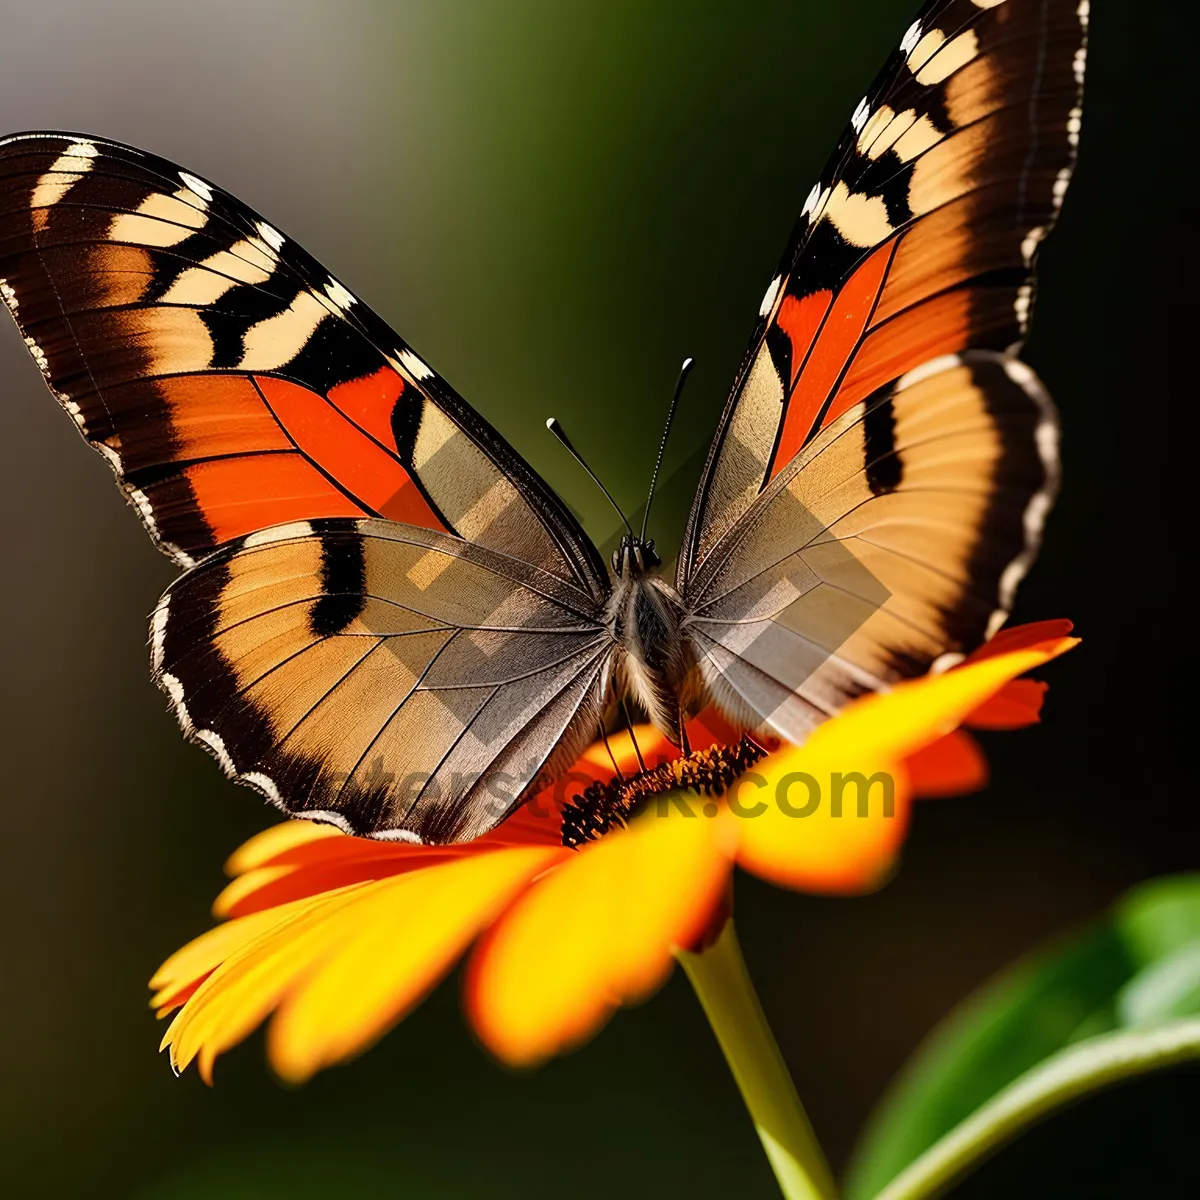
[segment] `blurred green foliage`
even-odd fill
[[[1156,880],[1135,889],[1115,904],[1107,919],[1093,930],[1043,952],[1001,974],[947,1018],[914,1055],[869,1124],[850,1167],[847,1200],[870,1200],[898,1173],[1034,1067],[1049,1065],[1061,1051],[1087,1040],[1094,1059],[1079,1054],[1070,1060],[1081,1074],[1125,1030],[1145,1030],[1200,1013],[1200,874]],[[1146,1070],[1153,1064],[1130,1055],[1126,1075]],[[1196,1033],[1190,1054],[1200,1058],[1200,1032]],[[1108,1084],[1123,1074],[1120,1068],[1103,1079]],[[1164,1063],[1187,1055],[1163,1055]]]

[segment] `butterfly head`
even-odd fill
[[[660,567],[662,561],[655,549],[655,543],[652,539],[645,541],[631,534],[624,534],[619,546],[613,553],[611,561],[614,573],[619,578],[635,578],[646,574]]]

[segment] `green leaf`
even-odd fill
[[[851,1163],[846,1186],[847,1200],[911,1200],[941,1190],[1031,1123],[1073,1099],[1125,1077],[1200,1055],[1200,1020],[1190,1019],[1200,1013],[1200,875],[1156,880],[1131,891],[1116,904],[1102,923],[1072,940],[1051,947],[1006,970],[953,1012],[915,1053],[869,1122]]]

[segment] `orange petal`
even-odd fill
[[[963,663],[974,663],[993,656],[1066,638],[1070,635],[1074,627],[1070,619],[1053,619],[1001,629],[990,639],[967,656]]]
[[[346,837],[343,844],[326,842],[313,845],[312,849],[328,850],[325,860],[317,856],[301,866],[273,865],[252,869],[232,880],[214,900],[212,911],[217,918],[239,917],[355,884],[383,879],[465,857],[466,848],[402,845],[384,842],[366,843],[379,849],[379,853],[361,853],[352,844],[366,840]],[[342,851],[347,848],[353,852],[348,855]]]
[[[992,697],[968,715],[965,723],[973,728],[995,730],[1008,730],[1025,727],[1038,722],[1048,686],[1044,681],[1025,679],[1016,679],[1009,682]]]
[[[899,684],[887,693],[870,695],[852,703],[839,716],[818,727],[802,748],[816,762],[852,771],[856,762],[884,762],[902,759],[957,727],[970,713],[999,691],[1008,681],[1066,652],[1079,643],[1076,638],[1055,638],[1007,652],[990,655],[942,673]]]
[[[408,1012],[444,976],[468,945],[531,879],[570,852],[523,848],[483,854],[371,886],[339,920],[343,935],[317,969],[301,978],[286,996],[270,1028],[268,1044],[271,1061],[281,1078],[300,1083],[322,1068],[362,1052]]]
[[[672,947],[691,944],[702,933],[715,906],[722,901],[730,870],[731,824],[726,811],[713,804],[714,818],[703,816],[705,802],[689,795],[689,817],[673,803],[657,806],[622,829],[584,847],[559,869],[536,883],[493,927],[472,956],[466,987],[466,1006],[479,1037],[496,1056],[513,1065],[531,1065],[588,1038],[620,1004],[635,1002],[659,986],[672,967]]]
[[[976,740],[962,730],[957,730],[919,750],[904,760],[914,795],[928,797],[959,795],[977,791],[986,786],[989,776],[987,760]]]
[[[836,770],[807,753],[807,747],[791,747],[766,759],[745,776],[734,801],[742,818],[738,820],[738,864],[780,886],[821,893],[850,894],[873,890],[885,880],[908,829],[910,786],[904,765],[878,760],[871,764],[860,755],[840,764]]]

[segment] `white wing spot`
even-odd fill
[[[236,767],[232,758],[229,753],[221,736],[209,728],[195,731],[194,740],[210,750],[227,776],[236,776]]]
[[[1064,167],[1057,173],[1052,192],[1052,201],[1055,209],[1060,208],[1068,188],[1071,177],[1071,167]]]
[[[383,840],[405,842],[416,844],[424,844],[422,838],[411,830],[399,829],[377,830],[372,836],[377,840]]]
[[[957,666],[964,661],[965,655],[958,652],[946,652],[941,655],[930,665],[928,673],[932,675],[940,674]]]
[[[769,315],[773,307],[779,292],[782,280],[782,276],[777,276],[772,280],[765,293],[759,308],[759,315],[764,318]]]
[[[268,776],[261,772],[249,772],[239,776],[239,781],[258,790],[272,803],[278,807],[284,808],[283,799],[274,781]]]
[[[1033,295],[1032,286],[1028,282],[1019,288],[1014,303],[1014,310],[1020,327],[1023,331],[1027,326]]]
[[[0,278],[0,297],[11,312],[16,313],[19,306],[19,302],[15,290],[10,286],[5,278]]]
[[[1038,246],[1046,234],[1046,230],[1042,225],[1029,230],[1021,244],[1021,251],[1024,262],[1027,267],[1031,265]]]
[[[79,405],[75,402],[65,397],[60,397],[60,401],[65,409],[79,427],[81,429],[86,429],[86,422]],[[113,453],[109,447],[103,445],[103,443],[97,443],[97,447],[101,447],[109,454]]]
[[[333,810],[318,810],[314,809],[292,814],[300,819],[307,820],[319,824],[331,824],[346,834],[355,835],[355,830],[345,816]],[[384,836],[380,833],[376,833],[371,836],[377,838]]]
[[[409,349],[396,352],[399,362],[412,378],[419,381],[432,377],[435,373],[418,356]]]
[[[905,34],[900,44],[900,50],[907,55],[911,53],[918,43],[922,35],[921,26],[919,21],[914,21]]]
[[[213,199],[212,187],[202,180],[186,171],[180,171],[178,175],[187,188],[207,203]]]
[[[328,297],[339,309],[347,310],[357,299],[339,282],[331,277],[325,287],[325,292]]]
[[[859,102],[854,111],[851,118],[851,124],[856,133],[860,133],[867,120],[870,111],[867,98],[864,96]]]
[[[158,534],[152,506],[144,492],[136,488],[128,488],[127,493],[130,501],[136,508],[152,537],[157,538]]]
[[[258,231],[263,240],[275,251],[279,251],[285,243],[285,237],[277,230],[262,220],[257,223]]]
[[[193,726],[190,716],[187,711],[183,687],[178,678],[168,673],[162,673],[159,677],[159,684],[167,694],[174,714],[185,736],[191,733]]]
[[[1003,368],[1007,376],[1015,383],[1027,391],[1040,388],[1039,381],[1031,368],[1021,360],[1006,356],[1003,361]],[[1039,427],[1039,437],[1042,429]]]
[[[802,216],[807,215],[814,211],[821,193],[821,185],[819,181],[813,186],[805,200],[804,204],[801,211]]]
[[[30,353],[41,372],[48,378],[50,374],[48,363],[45,353],[32,337],[25,336],[24,341]]]
[[[169,596],[164,596],[156,607],[152,616],[151,629],[151,644],[152,652],[151,659],[152,669],[156,674],[162,671],[164,655],[165,638],[169,607]]]
[[[1078,147],[1082,123],[1082,109],[1078,105],[1069,111],[1067,126],[1068,143],[1073,149]]]

